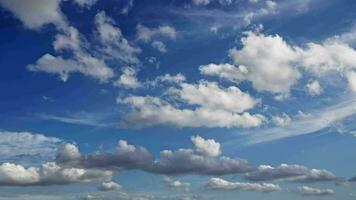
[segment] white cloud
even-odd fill
[[[254,33],[249,33],[246,37],[242,39],[243,48],[239,50],[235,49],[230,49],[230,54],[236,66],[242,66],[246,72],[245,74],[241,74],[241,77],[236,77],[232,80],[238,82],[244,80],[249,80],[257,91],[268,91],[274,93],[288,94],[291,88],[301,76],[299,71],[291,64],[297,57],[297,55],[291,46],[289,46],[279,35],[273,36],[257,35]]]
[[[194,105],[199,105],[204,108],[212,110],[223,110],[235,113],[240,113],[250,109],[254,107],[258,101],[256,100],[247,93],[242,92],[240,89],[234,86],[231,86],[227,88],[222,88],[215,82],[202,81],[198,84],[194,84],[182,83],[181,88],[177,92],[182,99],[188,103]]]
[[[222,110],[210,110],[204,107],[200,107],[192,110],[190,109],[180,109],[163,100],[156,97],[146,96],[132,96],[117,100],[118,103],[128,105],[132,108],[132,112],[128,114],[126,118],[122,120],[122,125],[125,126],[137,126],[135,127],[150,126],[159,124],[174,125],[180,127],[223,127],[227,128],[236,127],[242,127],[246,128],[260,126],[265,119],[261,114],[252,115],[246,112],[240,114]]]
[[[335,191],[331,189],[324,189],[314,188],[306,186],[301,186],[303,187],[299,187],[298,192],[303,195],[310,196],[322,196],[331,195],[335,194]]]
[[[348,71],[346,74],[348,81],[350,90],[356,92],[356,72],[354,71]]]
[[[95,17],[95,21],[97,37],[100,42],[101,42],[101,46],[100,50],[103,54],[109,58],[118,60],[128,64],[133,63],[138,63],[139,61],[136,55],[141,52],[141,50],[132,46],[127,39],[125,39],[120,29],[115,24],[113,19],[107,16],[105,12],[99,12]]]
[[[167,52],[167,50],[166,46],[161,40],[161,39],[166,38],[172,39],[172,40],[176,39],[177,35],[177,33],[174,27],[168,26],[167,25],[156,27],[158,28],[149,28],[143,25],[139,24],[137,27],[137,39],[147,43],[151,42],[152,47],[163,53]]]
[[[116,86],[122,86],[128,88],[136,89],[142,87],[142,85],[138,80],[136,76],[137,76],[137,70],[134,68],[130,67],[126,67],[125,69],[124,67],[123,73],[119,78],[114,84]]]
[[[112,181],[108,181],[110,182],[105,182],[101,183],[101,184],[98,188],[98,190],[105,191],[119,190],[122,189],[122,186],[119,184]]]
[[[15,186],[45,185],[50,185],[67,184],[79,182],[94,182],[102,180],[110,180],[112,175],[111,171],[93,170],[77,168],[64,168],[60,166],[53,162],[50,162],[43,164],[39,167],[29,167],[27,168],[23,166],[10,163],[4,163],[0,165],[0,185]]]
[[[75,0],[73,1],[79,5],[79,6],[84,7],[90,7],[97,3],[98,0]]]
[[[176,39],[177,35],[177,33],[174,27],[169,26],[165,25],[160,26],[156,28],[149,28],[143,25],[139,24],[137,27],[137,34],[138,40],[141,40],[147,42],[151,41],[153,39],[162,37],[166,37],[172,39]]]
[[[291,123],[292,120],[291,119],[286,113],[284,113],[280,116],[273,116],[272,119],[273,123],[277,125],[277,126],[284,127],[290,123]]]
[[[72,144],[67,143],[62,145],[58,148],[57,153],[56,161],[59,162],[67,162],[76,161],[81,158],[82,155],[81,154],[76,146]]]
[[[299,182],[321,182],[332,181],[336,182],[341,180],[332,173],[326,170],[322,169],[308,169],[307,167],[299,165],[294,165],[282,164],[275,168],[271,166],[267,165],[263,165],[259,166],[257,170],[252,172],[247,173],[245,176],[246,179],[254,181],[266,181],[281,180],[285,180]]]
[[[327,41],[321,44],[311,43],[306,44],[304,48],[290,45],[281,37],[277,35],[273,36],[268,36],[258,33],[249,32],[246,37],[241,39],[243,47],[240,49],[231,49],[229,54],[234,61],[234,65],[228,64],[222,64],[218,65],[214,64],[205,65],[200,67],[201,74],[216,76],[237,83],[244,81],[249,81],[257,91],[267,91],[278,95],[276,97],[288,96],[293,85],[295,85],[301,76],[300,70],[302,69],[319,78],[328,75],[333,75],[335,71],[345,76],[349,76],[356,67],[356,51],[345,44]],[[310,87],[315,93],[318,85],[314,83]],[[349,78],[348,80],[352,90],[352,82],[355,78]]]
[[[167,52],[166,46],[163,42],[155,40],[154,40],[151,45],[153,46],[151,47],[153,47],[159,51],[163,53]]]
[[[48,137],[41,134],[35,134],[28,132],[18,132],[0,131],[0,158],[3,160],[15,160],[19,156],[23,158],[23,156],[27,156],[31,157],[34,156],[38,156],[47,159],[54,156],[56,151],[57,146],[63,141],[58,138],[52,137]]]
[[[323,88],[322,88],[317,80],[313,80],[315,81],[309,82],[306,86],[306,87],[308,91],[308,92],[311,96],[315,96],[319,95],[323,92]]]
[[[165,177],[164,180],[167,186],[171,188],[180,189],[184,190],[185,191],[189,191],[190,189],[190,183],[184,182],[177,180],[172,180],[171,178],[167,177]]]
[[[215,190],[226,190],[245,191],[252,191],[271,192],[278,192],[282,190],[279,185],[274,184],[270,183],[252,183],[234,182],[230,182],[220,178],[211,178],[209,182],[206,185],[207,188]]]
[[[192,136],[191,139],[196,148],[196,151],[201,154],[207,156],[211,156],[213,157],[218,156],[221,154],[220,143],[216,142],[212,139],[208,139],[206,140],[203,138],[197,135],[198,136]]]
[[[34,29],[39,29],[44,25],[53,23],[58,26],[64,26],[66,23],[63,15],[60,9],[60,4],[63,0],[25,0],[27,1],[19,0],[0,0],[0,5],[5,8],[12,12],[16,17],[20,19],[27,28]]]
[[[101,81],[105,81],[113,76],[114,73],[112,69],[105,64],[102,60],[99,60],[89,55],[85,54],[78,54],[76,59],[65,59],[60,56],[54,56],[50,54],[46,54],[37,60],[36,64],[32,64],[27,66],[30,71],[39,72],[44,72],[52,74],[58,74],[62,81],[67,81],[70,73],[79,72],[97,79]]]
[[[150,81],[148,81],[148,84],[154,87],[158,86],[163,83],[171,83],[178,84],[183,83],[186,79],[186,78],[183,74],[179,73],[175,75],[167,74],[161,75],[156,77],[154,80]]]

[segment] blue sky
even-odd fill
[[[140,1],[136,0],[26,0],[0,0],[0,65],[3,71],[0,75],[0,200],[32,200],[91,199],[112,200],[165,199],[169,200],[220,199],[340,199],[351,200],[356,198],[355,186],[356,108],[356,3],[351,0],[163,0]]]

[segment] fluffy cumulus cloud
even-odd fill
[[[191,137],[191,139],[196,149],[179,149],[175,151],[169,150],[161,151],[159,159],[155,161],[148,171],[155,173],[164,174],[176,175],[181,174],[192,174],[213,175],[236,174],[248,172],[254,169],[246,160],[240,159],[235,159],[223,156],[219,156],[221,151],[220,150],[220,144],[211,139],[204,139],[199,136]],[[208,150],[208,147],[213,148]]]
[[[0,131],[0,160],[11,161],[25,160],[26,157],[33,159],[33,157],[39,157],[45,159],[55,156],[57,146],[63,141],[58,138],[52,137],[48,137],[44,135],[40,134],[35,134],[28,132],[18,132]]]
[[[213,157],[218,156],[221,154],[220,143],[219,143],[212,139],[208,139],[206,140],[203,138],[197,135],[198,136],[193,136],[192,135],[191,140],[195,146],[197,152],[207,156],[211,156]]]
[[[327,41],[321,44],[309,43],[305,47],[291,46],[281,37],[277,35],[273,36],[268,36],[258,33],[249,32],[246,36],[241,39],[243,47],[240,49],[231,49],[229,53],[235,64],[209,64],[200,67],[201,74],[215,76],[237,83],[244,81],[249,81],[257,91],[267,91],[276,94],[288,96],[293,85],[295,85],[301,76],[301,70],[307,71],[317,77],[330,74],[333,72],[339,72],[347,77],[351,90],[354,78],[351,77],[356,66],[356,58],[355,60],[356,51],[347,45],[340,43]],[[315,83],[308,87],[316,94],[321,92],[321,88]]]
[[[335,194],[335,191],[331,189],[324,189],[314,188],[306,186],[301,186],[303,187],[299,187],[298,191],[301,195],[308,196],[326,196]]]
[[[241,114],[223,110],[212,110],[205,107],[198,107],[194,109],[182,108],[178,108],[166,101],[157,97],[145,96],[132,96],[124,98],[120,98],[116,101],[121,104],[129,105],[132,110],[121,122],[121,126],[132,127],[140,127],[156,125],[158,124],[173,125],[180,127],[223,127],[227,128],[236,127],[241,127],[246,128],[260,126],[264,120],[263,116],[258,114],[254,115],[247,112]]]
[[[320,169],[308,169],[307,167],[299,165],[295,165],[281,164],[279,167],[275,168],[267,165],[263,165],[259,166],[258,170],[251,172],[247,173],[245,176],[246,179],[254,181],[262,181],[281,180],[285,180],[299,182],[336,182],[341,181],[339,177],[330,172],[326,170]]]
[[[212,65],[201,66],[200,69],[203,74],[210,75],[216,75],[234,82],[238,83],[245,80],[250,81],[255,89],[259,91],[268,91],[274,93],[288,94],[291,87],[301,76],[299,71],[291,65],[291,61],[295,60],[297,57],[293,48],[286,43],[279,35],[273,36],[258,35],[254,33],[250,33],[242,39],[243,48],[239,50],[237,49],[231,49],[229,53],[234,62],[235,66],[229,64],[217,65],[212,64]]]
[[[96,170],[91,170],[80,168],[65,168],[60,166],[53,162],[50,162],[43,164],[39,167],[29,167],[27,168],[23,166],[10,163],[4,163],[0,165],[0,185],[13,186],[19,186],[42,185],[54,185],[74,183],[81,182],[90,182],[103,180],[107,180],[111,179],[112,174],[110,171]]]
[[[320,84],[317,80],[315,80],[310,82],[306,85],[306,86],[308,93],[312,96],[316,96],[321,94],[323,90],[323,89]]]
[[[53,162],[47,162],[39,166],[31,167],[26,167],[22,165],[5,162],[0,165],[0,185],[10,186],[53,185],[79,183],[101,182],[102,184],[97,188],[102,191],[116,190],[121,189],[121,185],[111,181],[112,174],[117,171],[132,170],[140,170],[149,173],[167,175],[207,175],[211,176],[232,175],[243,174],[245,179],[252,181],[275,181],[273,180],[300,182],[333,182],[338,183],[344,180],[336,176],[327,170],[311,169],[298,165],[291,165],[283,164],[276,168],[270,166],[264,165],[257,168],[253,166],[246,160],[236,158],[232,158],[221,155],[220,144],[212,139],[205,139],[199,136],[194,136],[190,138],[195,148],[181,148],[177,150],[164,150],[160,152],[160,156],[156,159],[149,151],[142,147],[132,145],[124,140],[119,140],[115,151],[106,152],[84,155],[79,151],[78,147],[73,144],[64,144],[58,148],[57,157]],[[268,192],[279,191],[280,189],[278,185],[263,183],[235,183],[213,178],[208,185],[211,189],[224,190],[254,190]],[[165,178],[165,182],[169,187],[186,190],[185,191],[189,190],[189,184],[181,181]]]
[[[251,109],[259,102],[247,93],[243,92],[238,88],[234,86],[223,88],[214,82],[201,81],[197,84],[179,83],[177,87],[169,88],[167,92],[169,99],[174,99],[180,102],[180,106],[175,105],[161,98],[149,96],[131,96],[124,98],[118,98],[117,101],[120,104],[124,104],[130,106],[132,110],[122,121],[122,126],[133,126],[140,127],[160,124],[173,125],[180,127],[223,127],[227,128],[236,127],[241,127],[246,128],[260,126],[265,120],[264,116],[257,114],[252,114],[246,111]],[[172,77],[162,77],[159,81],[171,81],[180,82],[181,80],[172,79]],[[159,80],[157,79],[154,83],[156,84]],[[189,106],[192,108],[185,108]]]
[[[224,110],[239,113],[243,112],[252,108],[256,105],[257,101],[247,93],[243,92],[238,88],[233,86],[227,88],[223,88],[219,87],[217,83],[203,81],[198,84],[191,84],[185,83],[181,84],[181,88],[178,92],[181,99],[192,105],[199,105],[208,109],[215,110]]]
[[[59,151],[56,161],[58,163],[62,166],[72,166],[80,168],[93,169],[115,170],[116,171],[136,169],[152,173],[168,175],[189,174],[214,175],[235,174],[249,172],[254,169],[246,160],[240,159],[235,159],[223,156],[220,156],[220,144],[211,139],[204,139],[199,136],[191,137],[195,149],[179,149],[175,151],[169,150],[164,150],[160,152],[160,157],[155,159],[151,153],[143,147],[139,147],[129,144],[125,140],[120,140],[116,151],[112,153],[103,153],[81,156],[77,152],[77,148],[70,145],[67,147]],[[208,147],[214,148],[214,150],[208,149]]]
[[[211,178],[209,182],[205,186],[209,189],[216,190],[222,190],[241,191],[252,191],[271,192],[278,192],[282,190],[279,185],[268,183],[252,183],[234,182],[230,182],[220,178]]]
[[[136,76],[137,74],[137,70],[134,68],[130,67],[126,67],[125,69],[124,67],[123,73],[119,78],[114,84],[116,86],[120,86],[128,88],[136,89],[137,88],[142,87],[142,85],[139,81]]]

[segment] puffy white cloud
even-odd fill
[[[256,181],[286,180],[300,182],[319,182],[332,181],[336,182],[341,180],[332,173],[326,170],[321,169],[308,169],[307,167],[299,165],[293,165],[281,164],[279,167],[275,168],[268,165],[263,165],[259,166],[258,170],[245,174],[245,178],[249,180]]]
[[[40,134],[35,134],[28,132],[18,132],[0,131],[0,159],[10,161],[17,160],[18,156],[24,159],[25,156],[31,157],[38,156],[42,158],[47,159],[54,156],[56,151],[57,146],[63,141],[58,138],[52,137],[48,137],[44,135]]]
[[[157,125],[157,124],[174,125],[180,127],[199,127],[203,126],[210,127],[242,127],[246,128],[260,126],[265,120],[264,116],[257,114],[250,114],[247,110],[251,109],[257,104],[258,100],[256,100],[247,93],[242,92],[239,88],[233,86],[226,88],[222,88],[216,82],[201,81],[197,84],[190,84],[182,82],[185,78],[178,75],[174,77],[165,75],[158,77],[150,83],[154,86],[159,82],[175,82],[177,87],[171,87],[166,90],[166,97],[162,98],[147,96],[131,96],[117,99],[117,103],[127,105],[131,107],[131,111],[127,116],[121,120],[123,126],[131,126],[133,125],[137,127]],[[180,103],[175,105],[164,99],[175,100]],[[186,106],[191,108],[185,108]]]
[[[105,182],[101,183],[101,184],[98,188],[98,190],[105,191],[118,190],[122,189],[122,186],[119,184],[112,181],[108,181],[110,182]]]
[[[167,177],[165,177],[164,180],[167,186],[171,188],[180,189],[184,190],[185,191],[189,191],[190,189],[190,183],[184,182],[177,180],[172,180],[171,178]]]
[[[315,80],[313,81],[308,83],[306,86],[307,89],[309,94],[312,96],[316,96],[321,94],[323,90],[323,88],[322,88],[317,80]]]
[[[303,195],[310,196],[322,196],[331,195],[335,194],[335,191],[331,189],[324,189],[314,188],[306,186],[301,186],[303,187],[299,187],[298,192]]]
[[[239,113],[250,109],[254,107],[257,102],[258,101],[253,98],[247,93],[242,92],[239,88],[232,86],[227,88],[223,88],[219,87],[217,83],[213,82],[202,81],[198,84],[181,83],[181,89],[177,91],[181,99],[192,105],[196,105],[213,110],[222,110]]]
[[[278,192],[282,190],[279,185],[268,183],[252,183],[234,182],[230,182],[220,178],[211,178],[209,182],[206,185],[207,188],[215,190],[226,190],[245,191],[252,191],[271,192]]]
[[[246,80],[250,81],[256,90],[261,91],[267,91],[275,93],[280,93],[284,94],[289,93],[290,88],[294,85],[301,75],[297,68],[292,65],[292,62],[298,57],[292,46],[288,45],[279,35],[273,36],[257,35],[254,33],[250,33],[242,39],[243,48],[239,50],[235,49],[230,49],[230,54],[236,66],[242,66],[243,71],[247,73],[243,74],[240,71],[241,77],[235,77],[234,81],[241,81]]]
[[[52,23],[58,26],[64,26],[66,22],[62,13],[60,9],[60,4],[63,0],[50,0],[52,1],[44,0],[25,0],[27,1],[19,0],[10,0],[12,1],[4,0],[0,0],[0,6],[1,6],[10,11],[19,19],[20,19],[27,28],[34,29],[39,29],[44,25]]]
[[[290,123],[291,123],[292,120],[291,119],[286,113],[284,113],[280,116],[273,116],[272,118],[273,124],[274,122],[277,126],[284,127]]]
[[[13,186],[19,186],[42,185],[50,185],[67,184],[79,182],[91,182],[103,180],[110,180],[112,175],[110,171],[95,170],[91,170],[79,168],[65,168],[60,166],[53,162],[49,162],[44,164],[39,167],[29,167],[27,168],[23,166],[10,163],[4,163],[0,165],[0,185]]]
[[[244,173],[252,170],[253,168],[246,160],[238,159],[233,159],[228,157],[222,156],[216,157],[206,156],[199,153],[191,149],[178,149],[177,151],[165,150],[160,152],[160,158],[154,162],[152,166],[147,170],[150,172],[169,175],[189,174],[212,175],[216,175],[235,174]]]
[[[208,139],[206,140],[203,138],[197,135],[198,136],[192,136],[191,139],[196,148],[196,151],[201,154],[207,156],[213,156],[211,157],[219,156],[221,153],[220,147],[220,143],[219,143],[212,139]]]
[[[65,163],[69,162],[76,161],[82,157],[81,152],[80,154],[79,150],[76,145],[71,144],[67,143],[62,145],[58,148],[57,153],[56,161],[60,163]]]
[[[212,110],[205,107],[199,107],[195,109],[180,109],[163,100],[156,97],[146,96],[131,96],[121,99],[117,99],[117,103],[129,105],[132,109],[132,110],[121,123],[122,126],[136,126],[134,127],[150,126],[159,124],[174,125],[180,127],[223,127],[227,128],[234,127],[242,127],[246,128],[260,126],[265,119],[261,114],[252,115],[247,112],[241,113],[241,114],[223,110]]]
[[[241,39],[243,47],[240,49],[230,49],[229,54],[234,61],[234,65],[230,64],[212,64],[201,66],[200,70],[202,74],[219,77],[237,83],[244,81],[249,81],[257,91],[267,91],[279,95],[288,96],[293,85],[295,85],[301,76],[300,69],[309,72],[314,76],[321,77],[327,75],[336,74],[332,72],[338,72],[347,77],[352,90],[352,82],[355,78],[348,78],[352,72],[356,67],[356,51],[346,44],[328,40],[320,44],[312,43],[305,44],[305,47],[291,46],[281,37],[277,35],[273,36],[268,36],[259,33],[249,32],[246,36]],[[316,82],[309,86],[315,92],[318,88]]]
[[[137,74],[137,70],[134,68],[130,67],[126,67],[125,69],[124,67],[123,73],[119,78],[114,84],[116,86],[122,86],[128,88],[136,89],[142,87],[142,85],[138,80],[136,76]]]

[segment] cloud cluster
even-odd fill
[[[115,152],[101,152],[87,155],[83,155],[75,145],[67,143],[59,146],[56,158],[54,162],[47,162],[37,167],[26,167],[22,165],[7,162],[0,165],[0,185],[13,186],[50,185],[77,183],[102,182],[98,189],[104,191],[121,189],[120,185],[111,181],[112,174],[117,171],[132,170],[140,170],[149,173],[167,175],[203,175],[214,176],[242,174],[246,180],[253,181],[275,181],[275,180],[310,183],[317,182],[333,182],[337,183],[343,180],[327,170],[313,169],[298,165],[291,165],[283,164],[275,168],[267,165],[263,165],[257,168],[253,166],[246,160],[227,157],[222,155],[221,147],[219,143],[212,139],[205,139],[199,136],[192,136],[191,139],[195,149],[185,148],[181,148],[177,150],[164,150],[160,152],[160,156],[156,158],[146,149],[142,147],[132,145],[123,140],[119,140]],[[210,189],[223,190],[256,190],[266,192],[281,191],[278,185],[263,183],[237,183],[230,182],[217,178],[213,178],[207,185]],[[169,178],[165,178],[165,182],[169,187],[189,190],[190,184]]]
[[[296,46],[291,46],[281,37],[277,35],[273,36],[268,36],[259,33],[249,32],[246,36],[241,39],[243,47],[240,49],[230,49],[229,54],[234,61],[234,65],[230,64],[214,64],[204,65],[200,67],[201,74],[215,76],[237,83],[244,81],[249,81],[257,91],[266,91],[276,94],[280,98],[284,96],[288,96],[292,87],[301,77],[301,70],[306,71],[317,77],[325,76],[334,72],[342,73],[347,79],[351,90],[353,90],[353,79],[352,75],[356,67],[356,58],[355,60],[356,51],[347,45],[342,43],[332,42],[327,41],[321,44],[312,43],[308,43],[305,48]],[[315,95],[320,94],[321,88],[316,81],[308,87],[310,92]]]
[[[27,168],[23,166],[10,163],[4,163],[0,165],[0,185],[13,186],[19,186],[42,185],[57,185],[73,183],[85,183],[89,182],[110,180],[112,175],[112,171],[106,171],[93,169],[89,169],[69,167],[63,167],[53,162],[50,162],[43,164],[39,167],[29,167]]]
[[[122,121],[122,126],[132,126],[139,127],[150,126],[159,124],[170,125],[174,125],[180,127],[218,127],[227,128],[238,127],[247,128],[260,126],[265,121],[265,117],[260,114],[251,114],[247,111],[254,107],[259,100],[256,100],[247,93],[243,92],[238,88],[234,86],[223,88],[214,82],[201,81],[197,84],[180,83],[177,88],[169,88],[168,95],[182,104],[186,104],[193,108],[178,107],[167,101],[158,97],[146,96],[131,96],[123,98],[118,98],[117,103],[127,105],[133,110]]]

